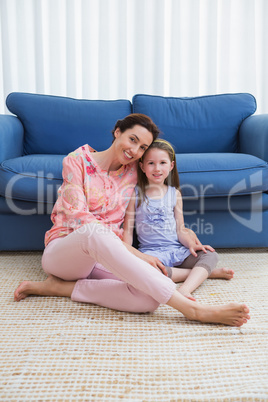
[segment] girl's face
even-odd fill
[[[165,179],[167,178],[170,172],[174,166],[174,161],[171,161],[168,153],[162,149],[152,148],[146,154],[144,158],[143,162],[140,162],[140,167],[145,174],[148,180],[149,184],[164,184]]]
[[[115,156],[119,159],[120,164],[125,165],[131,163],[140,159],[153,140],[153,136],[152,133],[142,126],[136,124],[134,127],[123,132],[123,133],[118,129],[114,132],[115,140],[114,142],[116,155]]]

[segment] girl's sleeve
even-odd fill
[[[85,194],[84,181],[84,163],[81,155],[72,153],[63,159],[63,169],[62,173],[63,179],[63,183],[59,191],[59,202],[57,206],[57,212],[56,210],[57,220],[60,215],[64,222],[63,226],[74,229],[76,229],[84,225],[93,221],[98,221],[94,215],[89,210],[89,208]]]

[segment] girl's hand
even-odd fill
[[[151,265],[155,268],[162,272],[165,276],[168,276],[167,271],[165,267],[158,258],[147,254],[143,253],[143,255],[142,259]]]
[[[191,229],[185,228],[183,234],[180,234],[180,241],[184,246],[189,248],[191,254],[197,257],[197,255],[196,251],[203,251],[207,254],[207,250],[214,252],[215,250],[214,248],[208,245],[203,245],[200,241],[196,235]]]
[[[196,251],[205,251],[203,252],[207,253],[206,249],[212,252],[216,251],[210,246],[208,245],[203,245],[199,242],[200,244],[193,243],[189,248],[189,250],[193,256],[197,257],[197,255]]]

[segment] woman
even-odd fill
[[[133,114],[117,122],[113,131],[114,141],[106,151],[94,152],[87,144],[66,157],[63,162],[63,183],[59,191],[58,199],[52,212],[53,227],[46,233],[42,267],[49,277],[43,282],[22,282],[16,290],[14,297],[17,302],[31,294],[49,296],[61,296],[70,297],[75,301],[92,303],[118,310],[133,312],[152,312],[162,303],[171,306],[184,314],[187,318],[203,322],[220,323],[235,326],[242,326],[249,318],[249,310],[245,304],[232,303],[222,306],[204,306],[185,297],[177,291],[175,283],[167,277],[165,268],[157,258],[145,255],[122,241],[122,225],[129,200],[137,181],[137,162],[159,133],[158,129],[149,117],[139,114]],[[196,239],[197,249],[206,250]]]

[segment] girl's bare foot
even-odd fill
[[[221,268],[217,268],[212,271],[209,277],[211,279],[225,279],[229,280],[233,278],[234,274],[234,272],[232,269],[228,269],[228,268],[223,267]]]
[[[50,296],[58,296],[71,297],[71,294],[76,282],[71,282],[65,281],[54,276],[50,275],[45,281],[36,282],[32,281],[25,281],[20,284],[14,293],[14,301],[20,301],[24,299],[29,295]]]
[[[197,300],[192,296],[192,295],[191,293],[183,290],[184,289],[179,288],[178,291],[184,296],[190,300],[195,301]]]
[[[220,306],[208,306],[200,305],[196,313],[196,320],[203,322],[212,323],[216,323],[239,327],[246,323],[250,319],[248,307],[244,304],[235,303],[231,303],[226,305]]]

